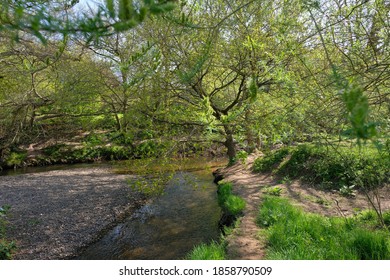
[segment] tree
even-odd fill
[[[83,118],[96,116],[103,114],[102,104],[99,99],[102,92],[100,78],[97,74],[101,66],[96,63],[88,53],[67,42],[48,41],[45,45],[35,42],[27,37],[22,39],[16,44],[11,40],[2,40],[2,48],[0,52],[2,59],[0,60],[1,70],[0,110],[1,150],[13,145],[26,142],[30,143],[38,138],[52,137],[56,138],[62,135],[58,130],[70,132],[82,128],[87,123],[92,123],[91,119],[87,122],[82,122]]]
[[[277,22],[283,17],[287,17],[288,11],[292,10],[292,5],[284,7],[284,3],[265,2],[260,9],[252,0],[246,3],[232,3],[228,1],[192,1],[188,7],[183,5],[181,13],[187,21],[184,25],[172,20],[175,15],[167,14],[170,19],[167,23],[154,22],[154,27],[146,28],[149,38],[158,44],[161,54],[160,78],[161,90],[167,94],[171,103],[170,107],[174,113],[174,119],[170,122],[201,125],[224,135],[223,143],[226,147],[229,158],[234,159],[236,155],[236,141],[234,137],[242,128],[250,130],[250,126],[243,125],[244,117],[255,104],[256,100],[261,100],[261,95],[268,95],[271,91],[271,87],[280,88],[285,86],[281,76],[289,60],[289,54],[282,55],[286,50],[281,41],[282,36],[276,36],[277,28],[283,28]],[[291,36],[283,41],[290,42],[295,36],[286,28],[284,35]],[[281,9],[274,14],[268,13],[274,6]],[[293,13],[289,20],[297,19],[297,13]],[[176,114],[190,109],[191,114]],[[258,102],[257,110],[264,110]]]
[[[175,6],[174,1],[168,0],[137,1],[125,0],[108,0],[98,5],[90,11],[79,14],[77,11],[78,0],[61,0],[57,1],[37,0],[25,0],[19,1],[5,0],[0,6],[0,32],[3,31],[13,32],[17,40],[20,31],[37,36],[42,42],[46,42],[47,34],[61,34],[64,36],[71,34],[82,34],[89,41],[97,39],[100,37],[110,35],[127,30],[132,28],[141,22],[149,15],[157,15],[173,9]]]
[[[108,108],[108,111],[115,117],[117,130],[125,133],[129,128],[133,112],[132,110],[142,93],[140,89],[144,80],[155,68],[149,60],[153,61],[154,52],[152,47],[143,38],[139,36],[139,32],[136,28],[131,31],[124,32],[120,34],[116,34],[109,37],[101,38],[98,43],[86,46],[95,54],[96,59],[106,66],[99,71],[100,79],[105,90],[101,96],[102,100]],[[145,66],[147,63],[150,67],[149,69]]]

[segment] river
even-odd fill
[[[124,195],[129,195],[124,182],[126,175],[110,174],[110,168],[103,164],[83,165],[75,165],[29,168],[25,170],[9,171],[0,178],[0,203],[12,204],[10,221],[15,223],[15,232],[22,250],[16,259],[61,259],[73,255],[73,259],[183,259],[195,245],[219,239],[220,234],[218,224],[221,214],[216,195],[216,189],[210,169],[194,171],[177,171],[167,185],[164,194],[148,200],[142,205],[132,209],[126,217],[110,227],[99,233],[100,238],[92,243],[77,245],[82,243],[83,228],[88,231],[88,240],[92,239],[91,226],[98,223],[100,228],[104,228],[102,220],[110,215],[108,210],[103,210],[106,206],[116,210],[117,206],[110,198],[107,188],[112,188],[123,207],[127,204]],[[66,243],[79,246],[75,253]],[[99,219],[99,210],[108,215]],[[21,229],[28,232],[28,234],[21,233]],[[19,224],[26,229],[17,228]],[[56,225],[60,226],[57,230],[53,229]],[[93,210],[96,203],[100,206]],[[108,201],[103,203],[102,198]]]
[[[212,181],[212,176],[203,172],[178,172],[169,183],[163,195],[156,198],[143,206],[123,222],[112,229],[100,240],[86,249],[79,257],[79,259],[143,259],[147,260],[164,259],[182,259],[196,245],[218,239],[220,234],[218,224],[221,214],[216,197],[216,188]]]

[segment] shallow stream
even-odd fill
[[[122,223],[117,225],[105,235],[102,239],[88,247],[77,259],[140,259],[144,260],[169,259],[183,259],[194,246],[204,242],[218,239],[219,235],[218,223],[221,214],[216,197],[216,187],[213,183],[213,179],[211,173],[199,172],[177,172],[174,177],[169,183],[163,195],[156,198],[139,209]]]
[[[111,229],[98,241],[81,250],[79,256],[75,259],[143,259],[183,259],[195,245],[213,240],[218,240],[220,234],[218,223],[221,216],[221,211],[217,202],[216,186],[213,182],[212,172],[206,160],[186,162],[192,167],[180,166],[182,171],[176,171],[166,187],[163,195],[157,196],[150,200],[144,205]],[[10,176],[25,181],[24,187],[35,186],[36,184],[34,195],[50,195],[41,191],[57,193],[62,185],[70,183],[71,179],[81,188],[71,188],[71,192],[81,192],[88,190],[95,192],[103,188],[110,187],[114,182],[118,185],[120,176],[124,177],[115,173],[111,176],[106,173],[104,181],[100,176],[99,170],[106,172],[112,164],[106,163],[102,164],[92,164],[60,165],[44,167],[30,167],[23,169],[9,170],[0,174],[4,176]],[[66,170],[65,175],[59,176],[55,170]],[[83,176],[83,170],[95,170],[91,172]],[[20,185],[12,180],[6,185]],[[203,167],[203,171],[184,171],[198,169]],[[75,174],[72,178],[68,179],[67,174]],[[55,219],[61,220],[65,217],[59,216]],[[113,182],[107,178],[117,178]],[[34,203],[28,206],[35,209]],[[77,215],[78,214],[72,212],[67,215]],[[84,208],[78,205],[80,212]],[[30,174],[44,172],[40,175]],[[56,201],[50,200],[46,203],[52,203]],[[28,173],[32,176],[20,175]],[[35,182],[36,179],[46,181]],[[119,163],[119,167],[125,164]],[[67,203],[73,203],[70,199]],[[13,205],[19,205],[15,201]],[[70,206],[69,211],[73,211]],[[40,189],[45,186],[44,190]],[[137,178],[133,176],[129,178]]]

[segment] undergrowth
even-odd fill
[[[6,226],[7,222],[5,219],[5,217],[10,207],[6,206],[2,206],[4,207],[0,207],[0,260],[8,260],[12,258],[13,253],[16,248],[16,244],[14,242],[6,240]]]
[[[292,205],[287,199],[273,196],[266,196],[262,204],[257,217],[257,224],[262,227],[266,228],[265,233],[268,243],[267,259],[310,260],[337,260],[341,259],[356,260],[386,260],[390,259],[390,238],[388,232],[377,229],[378,223],[375,214],[360,214],[350,218],[328,217],[324,217],[316,214],[306,213],[298,207]]]
[[[283,147],[283,148],[276,150],[268,152],[264,157],[259,158],[254,161],[253,168],[255,172],[265,172],[270,171],[283,161],[285,157],[289,154],[289,148]]]
[[[231,182],[220,182],[218,186],[218,203],[222,209],[223,213],[220,223],[222,223],[222,231],[221,238],[219,242],[214,241],[208,244],[204,244],[204,243],[194,247],[194,249],[187,255],[186,259],[191,260],[223,260],[227,258],[226,251],[226,236],[232,234],[234,228],[237,226],[238,222],[237,217],[241,215],[246,205],[245,200],[237,196],[232,194],[232,190],[233,186]]]
[[[319,184],[327,189],[334,189],[338,190],[348,188],[353,186],[357,189],[364,187],[367,188],[374,188],[382,186],[389,183],[390,174],[388,166],[390,166],[390,156],[387,150],[380,154],[377,149],[370,148],[360,150],[356,147],[339,146],[335,147],[325,145],[319,146],[310,144],[306,144],[291,148],[284,148],[272,152],[256,160],[254,164],[254,171],[260,172],[274,169],[274,173],[281,176],[288,176],[293,179],[300,178],[310,182]]]

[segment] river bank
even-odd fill
[[[220,213],[216,199],[216,187],[212,181],[212,169],[225,165],[226,161],[222,159],[204,159],[172,161],[169,166],[159,161],[130,161],[107,164],[91,164],[36,167],[8,172],[8,176],[0,176],[0,205],[12,206],[7,215],[7,240],[16,242],[17,249],[12,259],[76,259],[93,245],[113,233],[115,242],[122,240],[120,244],[108,246],[109,250],[98,248],[97,252],[83,257],[89,259],[145,259],[151,256],[139,254],[139,248],[132,248],[135,243],[139,245],[141,239],[157,234],[157,240],[162,233],[173,232],[170,239],[177,243],[179,237],[183,245],[180,254],[184,257],[187,251],[191,250],[193,243],[205,242],[219,235],[218,222]],[[177,175],[167,185],[166,193],[161,197],[151,198],[140,193],[138,189],[130,187],[129,181],[138,182],[149,173],[160,174],[159,171]],[[163,242],[150,242],[146,240],[143,247],[152,246],[167,249],[155,254],[155,258],[170,258],[175,256],[167,243],[169,239],[165,237]],[[110,250],[122,245],[127,254],[118,255]],[[142,232],[134,233],[133,222],[138,222],[137,229],[144,228]],[[129,218],[133,225],[129,226],[124,224]],[[144,174],[141,167],[151,170]],[[153,230],[144,227],[152,224]],[[148,214],[148,219],[144,219],[144,213]],[[174,234],[181,234],[177,238]],[[184,232],[187,237],[181,236]],[[167,230],[167,225],[172,225]],[[128,233],[123,232],[128,229]]]
[[[245,163],[237,163],[231,166],[219,169],[214,175],[225,182],[231,182],[233,185],[233,193],[246,201],[246,207],[244,210],[243,216],[238,219],[237,225],[225,239],[227,246],[227,259],[242,260],[251,260],[264,259],[266,255],[267,243],[263,234],[261,234],[262,229],[256,224],[256,217],[263,199],[265,195],[276,189],[281,197],[286,197],[295,205],[299,206],[307,212],[320,214],[326,216],[337,216],[345,217],[354,215],[366,209],[370,209],[370,205],[367,199],[363,193],[358,193],[353,197],[347,197],[342,195],[338,192],[326,191],[316,188],[312,185],[304,183],[299,180],[285,180],[269,173],[253,173],[253,161],[262,154],[250,154]],[[381,205],[383,210],[390,209],[390,189],[385,187],[379,190],[379,196],[381,200]]]
[[[40,173],[35,173],[0,177],[0,205],[10,205],[11,207],[7,218],[8,222],[7,236],[16,242],[17,250],[14,255],[13,259],[66,259],[74,257],[80,249],[96,240],[107,230],[145,203],[145,197],[129,188],[126,182],[132,176],[113,174],[111,167],[99,167],[83,168],[64,170],[56,170]]]

